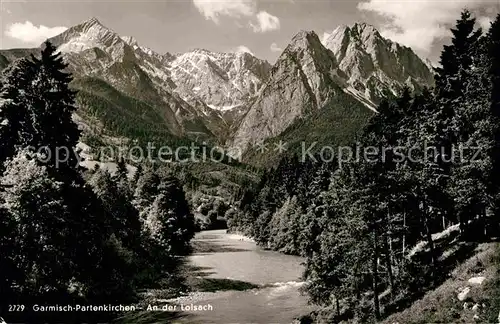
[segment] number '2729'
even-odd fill
[[[9,305],[9,312],[20,312],[24,311],[25,307],[25,305]]]

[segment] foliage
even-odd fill
[[[118,171],[113,175],[96,167],[87,183],[77,163],[76,146],[80,133],[72,118],[74,112],[76,92],[70,89],[71,76],[63,71],[66,65],[51,43],[46,42],[39,58],[22,59],[8,70],[1,91],[2,96],[0,137],[2,149],[0,188],[0,269],[1,273],[0,288],[1,299],[0,310],[5,311],[8,304],[14,303],[29,305],[36,303],[59,304],[126,304],[136,301],[138,289],[180,282],[178,255],[189,253],[189,242],[194,232],[194,222],[183,189],[174,177],[159,177],[154,171],[138,171],[133,179],[128,178],[128,167],[123,159],[118,162]],[[9,320],[20,322],[70,322],[108,320],[117,314],[88,314],[83,316],[67,313],[39,313],[29,311],[8,316]],[[158,219],[159,228],[152,227],[141,219],[141,214]],[[152,231],[157,231],[154,237],[150,235]]]

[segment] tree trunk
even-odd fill
[[[459,226],[459,232],[461,237],[464,237],[465,233],[465,228],[462,215],[461,214],[460,212],[458,216]]]
[[[488,236],[488,229],[487,222],[488,224],[487,212],[487,208],[485,205],[482,209],[481,216],[482,217],[483,231],[484,239],[486,240]]]
[[[403,229],[402,246],[402,252],[403,258],[405,257],[406,253],[406,213],[407,212],[403,211]]]
[[[391,248],[391,244],[388,242],[392,239],[386,235],[385,244],[386,247],[385,260],[388,275],[390,292],[392,297],[392,295],[394,291],[394,279],[392,267],[391,254],[392,253]]]
[[[430,227],[430,217],[427,213],[426,206],[424,202],[423,208],[424,216],[423,214],[427,241],[429,246],[431,257],[433,268],[432,272],[434,275],[434,273],[437,268],[437,261],[435,251],[434,243],[432,237],[432,233]]]
[[[372,274],[373,280],[372,278],[373,286],[373,296],[374,310],[375,316],[377,320],[380,319],[380,307],[379,298],[378,285],[379,281],[378,274],[378,261],[377,238],[377,234],[375,229],[374,232],[374,249],[372,261]]]
[[[340,317],[340,304],[339,299],[336,295],[335,297],[336,301],[336,307],[337,317],[341,318]]]

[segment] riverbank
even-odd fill
[[[242,322],[265,323],[273,322],[278,323],[291,323],[297,318],[312,311],[312,307],[308,305],[307,298],[300,293],[300,287],[304,284],[301,280],[303,258],[281,254],[277,252],[264,250],[258,247],[253,239],[238,233],[226,233],[225,230],[198,232],[192,243],[197,247],[189,260],[191,271],[190,286],[197,290],[184,297],[177,298],[174,302],[178,304],[209,305],[213,307],[211,311],[189,311],[184,313],[185,317],[178,320],[179,323],[227,323]]]
[[[255,243],[255,240],[250,237],[244,235],[240,233],[227,233],[227,238],[232,240],[236,240],[240,241],[249,242]]]

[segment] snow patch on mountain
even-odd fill
[[[229,111],[234,109],[238,107],[240,107],[240,105],[221,106],[208,105],[206,105],[212,109],[220,111]]]
[[[258,92],[268,77],[270,69],[269,63],[258,59],[248,53],[217,53],[202,49],[197,49],[190,52],[178,55],[169,63],[169,70],[173,81],[178,87],[177,92],[196,96],[215,110],[228,110],[246,104],[251,98],[256,96]]]

